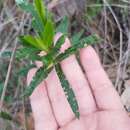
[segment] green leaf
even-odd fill
[[[42,33],[43,31],[44,30],[40,28],[40,31],[39,29],[40,25],[36,23],[38,22],[34,19],[36,18],[32,18],[32,22],[31,25],[35,32],[37,30],[38,33],[41,37],[42,35],[41,31]]]
[[[16,0],[16,2],[20,7],[20,8],[29,13],[33,16],[34,20],[33,22],[35,22],[35,27],[37,28],[35,28],[38,32],[41,36],[44,28],[44,27],[40,18],[38,14],[35,9],[34,5],[28,2],[26,1],[28,0],[20,0],[20,3],[19,0]]]
[[[57,54],[58,53],[59,53],[61,47],[65,42],[66,35],[63,34],[57,41],[55,47],[53,48]]]
[[[43,0],[35,0],[34,3],[34,5],[39,16],[43,24],[44,26],[46,22],[46,10],[45,6],[43,2]]]
[[[42,61],[45,66],[49,66],[52,65],[55,58],[58,54],[61,47],[64,43],[65,41],[65,35],[62,35],[58,40],[56,43],[55,47],[46,55],[41,58]]]
[[[38,70],[32,80],[29,86],[26,87],[23,95],[22,96],[22,97],[26,97],[31,95],[34,90],[43,80],[47,78],[48,75],[52,69],[53,68],[49,68],[47,69],[43,67],[42,67],[39,69]]]
[[[103,40],[96,34],[92,34],[94,35],[91,35],[87,37],[83,38],[80,40],[80,44],[76,44],[76,45],[79,49],[82,48],[83,48],[89,45],[92,45],[98,42],[101,42]]]
[[[34,13],[34,9],[32,4],[28,3],[28,1],[26,0],[15,0],[16,2],[21,8],[22,9],[27,12],[31,13],[32,15]]]
[[[72,45],[71,47],[66,50],[65,51],[65,52],[58,55],[55,60],[55,64],[59,63],[60,62],[65,59],[71,55],[77,53],[75,52],[79,51],[79,49],[86,47],[86,46],[94,44],[102,40],[99,38],[100,37],[95,34],[90,36],[89,36],[85,38],[84,38],[77,44]]]
[[[31,47],[30,46],[37,48],[36,40],[34,39],[35,38],[29,35],[25,36],[19,36],[19,40],[22,45],[25,46]]]
[[[30,45],[40,50],[46,51],[47,53],[48,49],[47,48],[41,39],[37,37],[32,37],[31,35],[27,35],[25,36],[20,36],[19,39],[24,46],[30,46]]]
[[[82,31],[73,35],[71,39],[71,43],[74,44],[78,44],[84,32],[83,29]]]
[[[68,33],[69,25],[69,20],[67,16],[65,16],[59,25],[56,30],[56,32],[59,32],[67,34]]]
[[[45,42],[46,46],[49,46],[47,47],[51,48],[53,44],[53,39],[54,41],[53,37],[54,39],[54,23],[50,20],[48,20],[45,27],[43,34],[43,41]]]
[[[4,83],[0,82],[0,96],[2,94],[4,86]]]
[[[9,57],[10,58],[12,54],[12,52],[10,51],[4,51],[1,55],[0,57],[6,58]]]
[[[53,43],[54,31],[55,33],[54,28],[54,24],[51,19],[49,13],[47,13],[47,11],[42,1],[43,0],[36,0],[34,1],[34,5],[26,1],[17,1],[19,0],[16,1],[21,8],[25,11],[31,13],[32,17],[33,15],[32,25],[34,28],[34,29],[38,31],[40,38],[36,37],[28,36],[20,37],[21,41],[22,41],[35,47],[40,49],[41,50],[48,51],[48,49],[52,47]]]
[[[61,47],[65,42],[66,35],[63,34],[57,41],[54,47],[51,52],[50,52],[53,57],[57,56],[59,52]]]
[[[30,64],[32,65],[24,66],[24,68],[20,69],[18,73],[19,76],[23,76],[23,77],[27,75],[28,71],[33,68],[36,68],[36,65]]]
[[[69,83],[64,74],[61,68],[60,64],[58,64],[55,66],[57,74],[61,83],[61,85],[64,91],[68,101],[70,105],[72,110],[77,118],[81,117],[80,116],[79,110],[78,103],[76,99],[75,95],[72,88],[71,88]]]
[[[1,111],[0,113],[0,117],[6,120],[12,120],[12,116],[8,113],[4,111]]]
[[[38,56],[38,53],[40,53],[39,49],[35,48],[30,46],[31,47],[23,47],[16,50],[15,57],[17,60],[26,59],[27,59],[27,58],[32,60],[32,61],[36,60],[40,60],[40,56]],[[12,52],[10,51],[6,51],[2,53],[1,57],[5,58],[9,57],[10,58],[12,54]]]
[[[21,47],[23,48],[19,48],[16,52],[15,57],[17,60],[26,59],[28,58],[32,60],[40,60],[40,56],[38,56],[39,50],[35,48],[29,47]],[[35,57],[35,58],[34,59],[34,57]]]
[[[41,57],[41,61],[43,62],[44,66],[48,68],[48,67],[53,66],[53,55],[49,53],[50,54],[44,55],[46,56]]]

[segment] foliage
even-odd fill
[[[68,29],[69,23],[67,19],[67,17],[65,17],[57,29],[56,29],[50,14],[47,10],[42,0],[36,0],[32,3],[30,3],[25,0],[16,0],[17,4],[26,12],[31,14],[33,18],[32,21],[32,26],[35,31],[35,36],[27,35],[19,36],[19,40],[23,47],[18,49],[16,53],[16,58],[20,60],[24,59],[28,59],[34,63],[34,61],[40,61],[45,65],[38,69],[29,86],[27,86],[23,95],[24,96],[30,96],[35,88],[46,78],[53,68],[55,68],[60,81],[68,101],[76,117],[79,118],[80,116],[78,104],[74,93],[72,88],[71,88],[69,83],[61,69],[60,62],[71,55],[71,54],[75,54],[80,49],[85,47],[90,44],[92,44],[99,41],[99,37],[95,34],[85,38],[81,38],[83,32],[81,32],[74,37],[72,39],[73,45],[69,48],[63,53],[60,53],[60,49],[62,45],[65,41],[66,35],[68,33]],[[62,32],[63,33],[61,37],[57,40],[56,44],[54,44],[54,37],[58,32]],[[37,55],[42,51],[44,51],[46,55],[42,56]],[[29,67],[28,66],[26,70],[25,68],[25,72],[27,72],[28,68],[31,68]]]
[[[56,30],[58,32],[64,33],[68,33],[69,26],[69,22],[67,17],[65,16],[59,25]]]
[[[78,110],[79,109],[76,99],[75,95],[72,88],[71,87],[62,70],[60,64],[58,64],[55,66],[57,74],[59,78],[64,91],[66,96],[67,96],[67,99],[70,104],[71,107],[73,112],[74,112],[77,118],[79,118],[80,114]]]
[[[12,120],[12,116],[8,113],[4,111],[1,111],[0,114],[0,118],[2,118],[8,120]]]

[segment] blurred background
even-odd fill
[[[70,21],[69,32],[70,36],[84,30],[84,37],[94,33],[98,34],[103,40],[103,42],[99,44],[93,46],[98,54],[101,60],[103,66],[110,78],[113,83],[115,88],[119,94],[126,110],[129,115],[130,109],[130,2],[126,0],[44,0],[48,8],[54,15],[54,22],[59,23],[62,18],[67,15]],[[0,115],[0,130],[34,130],[34,126],[32,114],[30,104],[28,99],[20,99],[19,95],[23,92],[26,82],[26,69],[20,69],[23,67],[28,65],[28,61],[24,61],[20,62],[14,59],[15,55],[16,48],[20,46],[17,40],[17,36],[21,34],[25,34],[32,33],[31,24],[31,16],[28,14],[26,14],[17,7],[14,0],[0,0],[0,104],[3,103],[3,107],[2,108],[5,112]],[[13,53],[11,54],[5,53],[3,56],[3,52],[7,52],[10,51]]]

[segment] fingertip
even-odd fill
[[[27,84],[28,86],[31,82],[37,70],[37,68],[34,68],[30,70],[29,71],[27,75]],[[30,97],[31,101],[34,101],[32,100],[38,97],[40,96],[38,96],[40,91],[39,89],[41,89],[41,84],[39,88],[39,85],[34,91]]]
[[[63,34],[59,32],[55,35],[54,39],[54,43],[55,45],[57,41],[62,35]]]
[[[57,124],[53,115],[53,113],[51,109],[51,107],[48,96],[46,89],[46,87],[44,81],[42,81],[35,89],[30,97],[30,101],[31,105],[34,118],[35,124],[35,129],[40,130],[44,129],[43,128],[43,126],[45,130],[51,129],[56,130],[57,128]],[[37,70],[37,68],[35,68],[31,69],[28,73],[27,78],[28,85],[30,83]]]
[[[81,59],[83,60],[84,59],[88,61],[92,61],[92,60],[97,62],[100,63],[100,62],[99,58],[97,54],[93,48],[92,46],[88,46],[88,47],[81,49],[80,54]]]
[[[27,85],[29,85],[31,81],[37,70],[37,68],[33,68],[30,70],[29,71],[27,75]]]
[[[81,55],[87,55],[91,53],[93,53],[94,49],[90,46],[88,46],[86,47],[82,49],[81,49],[80,53],[81,51]]]
[[[65,42],[61,47],[60,51],[63,53],[65,50],[71,46],[70,40],[67,38],[66,37]]]
[[[39,68],[43,66],[43,63],[40,61],[35,61],[36,67]]]
[[[114,87],[107,74],[103,68],[100,61],[98,56],[93,48],[89,46],[89,47],[82,49],[80,53],[80,57],[81,63],[85,71],[86,76],[88,80],[93,94],[95,98],[96,103],[99,109],[104,109],[102,110],[110,109],[108,110],[115,109],[122,109],[122,104],[121,104],[119,96],[114,88]]]
[[[83,65],[84,63],[84,68],[85,66],[87,73],[89,71],[90,72],[96,70],[94,71],[99,71],[100,68],[102,70],[103,69],[100,61],[99,57],[94,49],[90,46],[89,46],[85,48],[83,48],[80,52],[80,60]]]

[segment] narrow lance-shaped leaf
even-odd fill
[[[35,28],[36,26],[35,30],[36,29],[40,35],[42,35],[42,34],[44,27],[40,18],[35,9],[34,5],[30,3],[26,0],[15,0],[16,2],[20,7],[20,8],[29,13],[33,16],[34,20],[33,23],[35,23]]]
[[[35,68],[36,68],[36,65],[32,64],[31,65],[25,66],[23,67],[25,68],[20,69],[18,73],[19,76],[21,76],[25,77],[30,69]]]
[[[55,60],[55,64],[59,63],[60,62],[65,59],[71,55],[77,53],[75,52],[80,51],[78,50],[87,46],[87,45],[91,45],[95,43],[100,41],[101,40],[96,34],[94,35],[88,36],[87,38],[83,38],[78,44],[75,44],[70,47],[66,50],[65,51],[65,52],[58,55]]]
[[[39,37],[34,37],[30,35],[25,35],[27,36],[20,36],[19,39],[24,46],[31,46],[36,48],[40,50],[46,51],[47,53],[48,49],[43,42]]]
[[[83,29],[82,31],[73,35],[71,39],[71,43],[74,44],[78,44],[84,32]]]
[[[65,41],[66,36],[63,34],[57,41],[54,47],[50,53],[54,56],[58,54],[62,45],[66,42]]]
[[[75,95],[72,88],[71,88],[69,83],[64,74],[61,68],[60,64],[58,64],[55,66],[57,74],[61,83],[61,85],[64,91],[68,101],[70,105],[72,110],[77,118],[81,117],[80,116],[79,110],[78,103],[76,99]]]
[[[34,90],[43,80],[47,78],[48,75],[52,69],[52,68],[47,69],[43,67],[42,67],[39,69],[38,70],[32,80],[30,84],[28,84],[30,85],[26,87],[23,95],[22,96],[22,97],[26,97],[31,95]]]
[[[53,55],[51,55],[50,53],[46,55],[42,57],[41,56],[41,60],[46,68],[51,67],[49,66],[53,66]]]
[[[46,22],[46,10],[45,6],[43,2],[43,0],[35,0],[34,3],[36,10],[43,24],[43,26]]]
[[[52,48],[54,35],[54,23],[50,20],[48,20],[45,26],[45,28],[43,34],[43,40],[45,43],[45,44],[48,48]]]
[[[56,32],[66,33],[67,34],[68,33],[69,25],[69,20],[67,16],[65,16],[60,23],[56,30]]]
[[[18,60],[29,59],[33,61],[35,60],[39,60],[42,58],[38,55],[37,54],[41,51],[36,48],[29,46],[31,47],[23,47],[16,50],[15,56],[16,60]],[[5,58],[9,57],[10,58],[12,54],[12,53],[11,49],[10,51],[6,51],[1,54],[2,59],[3,58]]]
[[[38,52],[40,52],[37,48],[29,47],[24,47],[17,49],[15,56],[16,59],[18,60],[30,58],[32,60],[33,59],[34,60],[38,60],[39,59],[40,61],[40,56],[37,55]],[[34,57],[35,57],[35,58],[34,59]]]
[[[41,58],[42,61],[45,66],[47,66],[52,65],[55,58],[59,53],[61,46],[64,44],[65,40],[65,35],[62,35],[58,40],[56,43],[56,44],[49,54],[46,55]]]
[[[42,35],[40,32],[44,30],[41,30],[41,28],[39,32],[39,26],[37,23],[35,18],[32,18],[32,22],[31,25],[34,31],[37,30],[38,33],[41,37]]]
[[[28,35],[24,36],[20,36],[18,37],[20,42],[23,46],[28,46],[28,47],[32,46],[33,47],[38,48],[38,45],[36,45],[36,41],[32,36]]]

